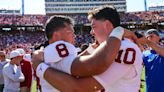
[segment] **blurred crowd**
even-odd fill
[[[148,23],[156,23],[162,21],[164,21],[164,11],[159,11],[161,12],[156,11],[152,12],[136,12],[128,13],[122,14],[124,13],[120,14],[122,24],[135,23],[135,24]]]
[[[0,25],[14,25],[29,26],[43,26],[47,19],[48,18],[44,15],[23,15],[25,16],[17,15],[0,15]]]
[[[6,52],[7,56],[9,56],[9,53],[13,50],[18,48],[22,48],[24,49],[26,53],[30,53],[37,47],[41,44],[45,42],[46,40],[45,33],[42,31],[29,31],[25,30],[27,31],[17,30],[13,30],[9,32],[4,31],[0,31],[0,50],[2,50]],[[91,34],[87,33],[83,34],[77,34],[75,39],[76,39],[75,45],[77,46],[75,47],[80,47],[84,44],[88,44],[92,42],[93,42],[93,36]]]
[[[14,31],[6,32],[4,31],[0,32],[0,49],[2,49],[6,51],[6,54],[10,53],[10,51],[12,51],[14,49],[18,48],[22,48],[28,53],[30,53],[33,49],[35,46],[40,45],[40,43],[45,41],[45,39],[44,32],[39,31],[35,32],[34,30],[34,32],[30,31],[20,31],[16,30]]]
[[[89,23],[88,19],[87,14],[71,14],[73,15],[69,14],[71,15],[65,15],[68,16],[74,19],[76,25],[77,24],[85,24]]]
[[[30,26],[43,26],[48,18],[49,18],[49,16],[41,15],[23,15],[25,16],[17,15],[0,15],[0,25],[13,25]],[[120,13],[121,21],[122,24],[126,24],[133,23],[140,24],[145,22],[156,23],[162,21],[164,21],[164,11],[157,11],[151,12],[153,11],[149,12],[151,11],[147,12],[138,12],[124,13]],[[85,24],[89,23],[88,19],[87,18],[87,14],[66,14],[66,16],[70,16],[71,17],[75,20],[75,24]]]
[[[88,33],[84,34],[77,34],[75,40],[76,41],[75,44],[76,47],[80,47],[84,44],[88,44],[93,42],[93,40],[94,40],[92,35]]]

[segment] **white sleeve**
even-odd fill
[[[63,60],[59,62],[55,63],[51,63],[50,66],[56,69],[66,73],[71,74],[71,67],[73,62],[76,57],[72,56],[68,56],[70,57],[67,57]]]
[[[67,42],[61,41],[57,41],[59,42],[56,42],[52,44],[51,44],[45,48],[44,53],[44,55],[45,63],[58,70],[62,71],[66,73],[71,74],[71,67],[72,63],[77,56],[77,50],[74,45],[71,44]],[[64,55],[65,56],[61,56],[60,54]]]
[[[133,65],[121,64],[120,64],[116,62],[114,62],[105,72],[99,75],[93,76],[105,89],[106,90],[108,90],[109,86],[113,84],[122,77],[126,74],[127,74],[127,72],[133,68]]]

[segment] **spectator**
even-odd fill
[[[5,83],[4,87],[3,92],[19,92],[20,90],[19,91],[20,86],[20,82],[24,81],[24,79],[25,79],[23,74],[21,70],[20,63],[21,59],[22,61],[22,57],[21,54],[17,51],[15,50],[10,53],[10,57],[11,61],[4,66],[3,70],[4,82],[5,82],[4,85]]]
[[[7,64],[7,61],[5,57],[5,52],[4,51],[0,51],[0,92],[3,92],[4,85],[4,81],[3,74],[2,70],[5,64]]]
[[[20,62],[22,72],[25,78],[25,80],[24,81],[20,83],[20,92],[30,92],[31,88],[32,78],[32,68],[31,63],[29,60],[28,62],[26,58],[26,61],[23,57],[25,56],[25,51],[21,48],[15,50],[19,51],[19,54],[20,52],[23,56],[21,57],[23,58]]]
[[[145,51],[143,53],[143,59],[145,67],[146,79],[146,92],[164,92],[164,88],[163,90],[164,84],[164,79],[163,81],[164,75],[163,71],[164,69],[164,49],[161,45],[160,47],[160,39],[159,35],[158,30],[154,29],[151,29],[146,32],[146,38],[144,38],[140,39],[140,43],[142,44],[146,44],[151,48],[149,48]]]

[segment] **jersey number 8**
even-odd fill
[[[68,49],[67,48],[65,44],[58,44],[57,46],[56,44],[56,49],[60,57],[65,57],[69,55]]]

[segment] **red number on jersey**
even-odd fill
[[[60,57],[65,57],[69,55],[69,53],[65,44],[58,44],[57,46],[56,44],[56,49]]]
[[[115,60],[116,62],[121,63],[121,58],[123,51],[124,50],[120,50],[118,53],[118,55],[116,59]]]
[[[135,60],[136,56],[136,51],[132,48],[127,48],[124,55],[123,62],[126,64],[133,64]],[[120,50],[116,59],[115,60],[116,62],[121,63],[121,57],[123,53],[123,50]],[[132,54],[132,58],[129,62],[127,59],[128,59],[129,52],[133,53]]]

